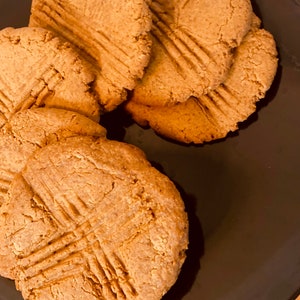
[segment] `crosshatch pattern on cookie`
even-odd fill
[[[225,137],[230,131],[234,131],[238,129],[239,123],[247,119],[256,109],[256,102],[263,98],[270,87],[276,73],[278,62],[276,46],[273,36],[267,31],[263,29],[253,28],[245,38],[243,42],[238,48],[235,53],[235,61],[226,80],[215,89],[198,98],[194,97],[189,98],[185,103],[163,107],[148,106],[129,101],[125,107],[132,115],[135,120],[142,126],[149,125],[157,132],[166,137],[185,143],[201,143]],[[255,18],[255,24],[258,23]]]
[[[219,1],[193,0],[189,1],[171,0],[173,1],[153,0],[149,5],[152,16],[152,25],[151,34],[153,42],[151,59],[146,69],[145,75],[135,88],[131,99],[137,103],[152,106],[165,106],[185,102],[191,97],[199,97],[216,87],[225,80],[233,61],[233,51],[240,43],[250,28],[253,11],[249,0]]]
[[[90,19],[88,21],[81,20],[82,24],[78,27],[78,16],[74,15],[74,10],[72,10],[62,2],[48,0],[43,2],[43,6],[41,6],[41,10],[34,10],[34,19],[38,20],[38,22],[42,24],[44,19],[50,18],[53,25],[52,30],[56,24],[60,24],[64,29],[63,35],[69,37],[73,35],[79,36],[81,40],[90,46],[80,50],[85,52],[88,58],[92,64],[101,64],[99,49],[107,54],[106,62],[114,72],[115,80],[122,81],[128,81],[126,75],[127,71],[131,67],[126,63],[129,59],[129,51],[121,47],[122,45],[116,43],[106,35],[102,28],[98,28],[97,24]],[[72,29],[68,29],[68,24],[73,24]],[[97,31],[93,29],[97,27]],[[91,32],[93,32],[93,36],[92,38]]]
[[[136,85],[138,79],[142,78],[144,73],[144,69],[148,64],[150,58],[151,46],[150,32],[151,26],[151,15],[147,4],[145,0],[120,1],[114,2],[104,0],[102,1],[71,1],[62,0],[58,1],[48,0],[33,0],[30,19],[29,26],[37,26],[49,29],[55,32],[73,44],[80,53],[83,58],[90,63],[90,68],[94,71],[97,76],[93,87],[98,94],[102,108],[106,111],[112,110],[127,98],[127,90],[132,90]]]
[[[17,111],[29,108],[43,106],[64,108],[73,111],[79,112],[95,120],[99,120],[100,110],[97,97],[90,90],[90,85],[94,82],[95,76],[80,59],[79,54],[75,52],[69,44],[63,41],[49,31],[39,28],[34,28],[25,27],[21,28],[6,28],[0,31],[0,35],[1,55],[0,60],[1,64],[0,87],[0,105],[2,125]],[[76,86],[76,96],[73,90]]]
[[[150,5],[153,23],[151,31],[152,35],[164,50],[167,55],[169,56],[170,60],[183,78],[186,78],[192,70],[192,76],[196,76],[203,66],[210,61],[215,64],[217,63],[209,50],[203,45],[201,45],[193,35],[181,27],[176,28],[176,32],[172,29],[173,17],[168,12],[164,12],[163,6],[157,1],[153,1]]]
[[[101,139],[96,143],[109,143],[108,149],[103,145],[104,159],[93,145],[95,139],[84,137],[67,139],[61,142],[49,145],[37,151],[29,161],[21,175],[15,179],[10,192],[11,200],[7,205],[14,205],[15,194],[26,195],[26,199],[17,199],[28,206],[21,212],[30,218],[18,223],[8,220],[7,226],[13,231],[9,236],[8,244],[16,255],[17,285],[25,298],[40,294],[55,286],[59,290],[80,277],[84,279],[95,299],[102,296],[109,299],[159,299],[169,288],[174,283],[184,259],[184,252],[187,246],[187,221],[182,201],[178,192],[168,179],[150,166],[141,152],[131,146],[121,146],[117,143]],[[105,159],[106,155],[117,146],[122,154],[119,158],[120,165]],[[66,149],[71,142],[72,147],[65,152],[60,153],[57,149]],[[143,272],[136,270],[136,264],[143,266]],[[29,234],[32,239],[24,239]],[[139,277],[144,277],[141,283]]]
[[[54,91],[57,86],[62,83],[64,79],[62,74],[56,69],[53,66],[54,61],[43,67],[42,71],[40,66],[45,64],[45,58],[43,58],[36,63],[40,71],[38,77],[33,76],[26,80],[26,84],[24,84],[19,88],[21,89],[13,90],[9,86],[9,82],[5,82],[5,79],[0,77],[0,88],[1,92],[0,97],[0,103],[2,104],[1,111],[6,118],[12,115],[21,110],[28,109],[34,107],[39,107],[44,105],[44,100],[50,96],[54,94]],[[33,65],[32,67],[34,70],[36,66]]]
[[[128,272],[124,264],[115,251],[105,243],[105,240],[112,240],[116,248],[124,242],[124,238],[131,240],[137,233],[135,228],[139,228],[138,234],[143,234],[143,227],[146,228],[153,219],[152,211],[144,210],[139,207],[132,211],[132,215],[127,218],[116,218],[107,233],[106,222],[112,216],[119,214],[119,210],[126,210],[126,206],[121,203],[113,201],[108,195],[104,197],[95,210],[87,207],[83,201],[76,195],[62,197],[61,202],[54,202],[55,196],[49,193],[49,186],[53,191],[53,183],[47,187],[47,199],[44,192],[39,192],[44,195],[44,201],[36,195],[32,196],[36,205],[42,206],[50,213],[59,231],[64,232],[63,236],[55,236],[51,238],[38,248],[26,254],[19,257],[19,265],[22,269],[23,275],[27,285],[34,287],[31,292],[37,289],[52,285],[65,279],[68,280],[69,276],[75,276],[79,272],[86,272],[88,277],[96,278],[98,284],[118,300],[120,296],[132,296],[136,294],[134,286],[130,283]],[[46,176],[48,178],[41,178],[40,185],[45,187],[45,180],[50,178]],[[88,215],[88,219],[79,224],[77,221]],[[106,210],[106,216],[101,215],[102,210]],[[99,221],[99,215],[104,216]],[[63,271],[63,277],[58,270]],[[56,187],[58,191],[62,187]]]

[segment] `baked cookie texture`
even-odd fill
[[[183,202],[178,191],[170,180],[150,165],[142,151],[131,145],[102,138],[84,137],[67,138],[39,149],[31,156],[22,172],[14,178],[8,193],[8,199],[1,209],[1,232],[8,249],[7,256],[12,262],[17,286],[22,292],[24,299],[160,299],[176,280],[185,256],[188,240],[188,224]]]
[[[11,118],[0,131],[0,151],[1,155],[0,166],[0,214],[2,211],[2,205],[6,205],[8,191],[13,180],[22,170],[26,164],[30,156],[38,149],[54,142],[68,137],[81,135],[86,136],[102,137],[106,136],[106,130],[97,123],[82,115],[75,112],[53,108],[32,108],[34,109],[20,111],[15,114]],[[14,260],[11,256],[7,254],[9,251],[3,237],[8,233],[0,230],[0,275],[9,278],[14,279],[15,276],[13,272]],[[0,218],[1,229],[3,224],[3,219]]]
[[[4,200],[12,178],[21,171],[29,158],[35,150],[63,138],[76,135],[106,136],[106,130],[97,123],[82,115],[71,111],[53,108],[35,108],[28,110],[22,110],[13,115],[7,123],[0,130],[0,151],[1,155],[0,166],[0,208]],[[1,270],[1,262],[0,265]]]
[[[91,118],[98,121],[100,117],[100,109],[97,98],[91,90],[91,86],[95,78],[84,61],[82,61],[78,53],[74,51],[70,44],[62,40],[46,29],[25,27],[21,28],[6,28],[0,31],[0,127],[17,111],[33,107],[45,106],[66,109],[78,112]]]
[[[256,102],[264,97],[274,78],[277,67],[277,52],[273,35],[260,27],[260,20],[253,15],[250,0],[138,0],[102,1],[33,0],[29,28],[6,28],[0,32],[0,150],[2,155],[0,163],[0,275],[13,279],[25,299],[114,299],[159,300],[176,281],[184,260],[188,242],[188,220],[180,194],[171,180],[150,165],[143,151],[131,145],[106,139],[106,129],[98,124],[100,113],[110,112],[127,99],[128,91],[133,91],[131,99],[123,105],[138,124],[151,127],[159,134],[176,141],[199,144],[224,137],[256,110]]]
[[[73,0],[75,1],[61,0],[56,1],[50,0],[33,0],[29,25],[50,29],[76,46],[81,55],[90,63],[90,67],[97,75],[94,87],[97,92],[100,96],[100,102],[104,111],[110,111],[126,99],[127,95],[127,90],[131,90],[135,87],[137,80],[143,76],[144,70],[148,63],[151,50],[151,42],[149,33],[152,21],[150,12],[145,0],[120,0],[116,1],[104,0]]]
[[[134,90],[132,100],[143,105],[162,106],[184,102],[192,96],[199,97],[211,90],[215,89],[219,84],[225,80],[231,65],[233,56],[232,50],[239,45],[251,26],[252,14],[252,7],[249,0],[217,0],[213,1],[205,0],[173,0],[169,1],[163,0],[154,0],[149,4],[151,11],[153,22],[151,33],[153,43],[150,61],[144,76]]]
[[[247,35],[240,46],[236,50],[234,56],[234,62],[226,80],[215,89],[198,98],[192,97],[187,101],[183,103],[163,107],[147,106],[131,100],[127,103],[125,108],[132,116],[135,121],[143,126],[150,126],[159,134],[174,140],[186,143],[193,143],[198,144],[225,137],[229,132],[237,130],[239,122],[246,120],[256,109],[256,102],[263,98],[266,92],[270,87],[276,73],[278,63],[276,45],[273,37],[267,30],[255,28],[259,23],[257,17],[253,20],[255,25]]]

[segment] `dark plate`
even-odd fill
[[[256,0],[253,4],[256,13],[262,18],[264,27],[273,33],[277,42],[280,55],[280,65],[273,85],[264,100],[259,103],[257,112],[241,125],[241,130],[223,140],[201,146],[186,146],[174,143],[159,137],[150,130],[143,129],[135,125],[118,110],[102,119],[108,127],[110,137],[137,145],[145,151],[150,161],[175,182],[182,193],[190,218],[190,247],[187,259],[177,283],[163,300],[200,300],[286,300],[295,298],[300,285],[300,141],[300,0]],[[0,0],[0,27],[13,26],[26,26],[29,16],[30,0]],[[15,290],[13,282],[0,278],[0,300],[22,299]],[[119,124],[112,123],[111,118],[121,120]]]

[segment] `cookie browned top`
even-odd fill
[[[99,120],[99,105],[96,98],[90,90],[90,86],[94,79],[94,75],[92,74],[76,52],[72,49],[69,43],[64,42],[59,38],[49,31],[45,29],[24,27],[25,28],[6,28],[0,31],[0,117],[2,126],[8,118],[17,111],[26,108],[37,106],[44,106],[61,108],[79,112],[95,120]]]
[[[5,125],[0,131],[0,151],[1,155],[0,166],[0,206],[2,205],[6,193],[9,187],[11,181],[15,175],[22,170],[31,154],[37,149],[65,137],[76,135],[106,136],[106,130],[97,123],[82,115],[75,112],[53,108],[32,108],[34,109],[20,111],[15,114]]]
[[[137,79],[143,76],[145,66],[148,64],[150,53],[150,40],[149,33],[151,25],[151,17],[149,9],[144,0],[120,0],[116,1],[106,0],[76,0],[72,1],[62,0],[57,1],[49,0],[33,0],[32,5],[30,21],[30,26],[39,26],[52,30],[77,46],[81,54],[86,60],[90,62],[93,69],[97,74],[97,78],[95,87],[101,98],[101,103],[106,110],[111,110],[122,101],[126,99],[126,89],[131,90],[135,87]]]
[[[187,1],[179,0],[154,0],[150,5],[153,20],[152,33],[153,41],[152,56],[144,77],[134,90],[133,98],[135,102],[147,105],[160,106],[185,101],[191,96],[199,97],[208,91],[215,88],[225,79],[232,62],[232,49],[239,45],[250,28],[252,16],[252,8],[249,0],[191,0]]]
[[[21,290],[25,299],[61,299],[63,293],[65,299],[160,299],[175,281],[185,257],[184,253],[187,246],[187,219],[182,200],[178,191],[170,180],[151,166],[142,151],[131,145],[101,138],[96,140],[90,137],[74,137],[46,146],[35,152],[20,175],[12,183],[9,193],[9,200],[2,210],[1,219],[1,230],[8,233],[5,241],[11,252],[7,255],[14,256],[17,287]]]
[[[249,32],[243,42],[236,51],[234,58],[234,63],[226,80],[219,87],[203,96],[196,98],[190,98],[187,102],[167,107],[151,107],[139,104],[133,101],[129,101],[126,108],[137,122],[142,125],[149,125],[157,132],[162,135],[175,140],[186,143],[201,143],[225,137],[229,131],[234,131],[238,129],[238,123],[243,121],[249,117],[256,109],[256,102],[260,99],[264,97],[274,78],[277,67],[277,54],[275,42],[272,35],[264,29],[260,29]]]

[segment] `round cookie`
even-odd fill
[[[150,5],[153,21],[151,33],[153,41],[151,59],[144,76],[134,90],[133,95],[134,101],[141,104],[155,106],[163,106],[186,101],[190,96],[198,97],[215,88],[225,79],[232,63],[232,50],[240,44],[243,38],[250,28],[252,17],[252,8],[249,0],[191,0],[187,1],[177,0],[166,1],[162,0],[154,0]]]
[[[69,136],[78,135],[90,135],[99,137],[106,135],[106,130],[97,123],[82,115],[75,112],[53,108],[32,108],[34,109],[20,111],[13,115],[9,121],[0,130],[0,151],[1,155],[0,166],[0,207],[1,207],[10,184],[14,176],[22,170],[30,156],[35,150],[44,146],[50,143]],[[0,275],[1,273],[1,262],[0,264]]]
[[[94,76],[79,56],[71,47],[69,43],[63,41],[59,38],[49,31],[41,28],[34,28],[25,27],[21,28],[6,28],[0,31],[0,125],[2,125],[16,112],[22,109],[39,106],[44,106],[61,108],[79,112],[93,119],[98,121],[100,116],[100,110],[97,98],[91,91],[90,87],[94,80]]]
[[[49,0],[33,0],[29,25],[42,27],[50,29],[63,37],[77,47],[81,54],[90,64],[97,77],[94,87],[97,92],[100,96],[102,106],[106,112],[113,109],[127,98],[127,90],[132,90],[135,86],[138,79],[142,77],[144,73],[144,69],[148,63],[151,50],[150,30],[152,21],[150,12],[145,0],[120,0],[116,1],[104,0],[76,0],[72,1],[62,0],[57,1]]]
[[[22,292],[24,299],[89,299],[126,299],[149,300],[160,299],[176,280],[185,256],[188,239],[188,224],[183,202],[178,191],[169,179],[151,166],[142,151],[132,145],[100,138],[96,140],[90,137],[72,137],[44,147],[35,152],[20,175],[15,178],[8,193],[9,198],[2,210],[1,219],[1,231],[6,233],[4,239],[10,250],[6,255],[13,256],[16,285]]]
[[[259,29],[250,31],[241,45],[237,48],[234,58],[234,63],[230,71],[227,79],[214,90],[198,98],[191,98],[186,102],[167,107],[153,107],[139,104],[134,101],[129,101],[126,105],[126,109],[133,117],[136,122],[143,126],[149,125],[159,134],[169,138],[175,140],[185,143],[194,143],[198,144],[225,137],[230,131],[234,131],[238,129],[238,123],[247,119],[256,109],[256,102],[264,97],[266,92],[270,87],[276,73],[278,60],[275,42],[272,35],[264,29]]]

